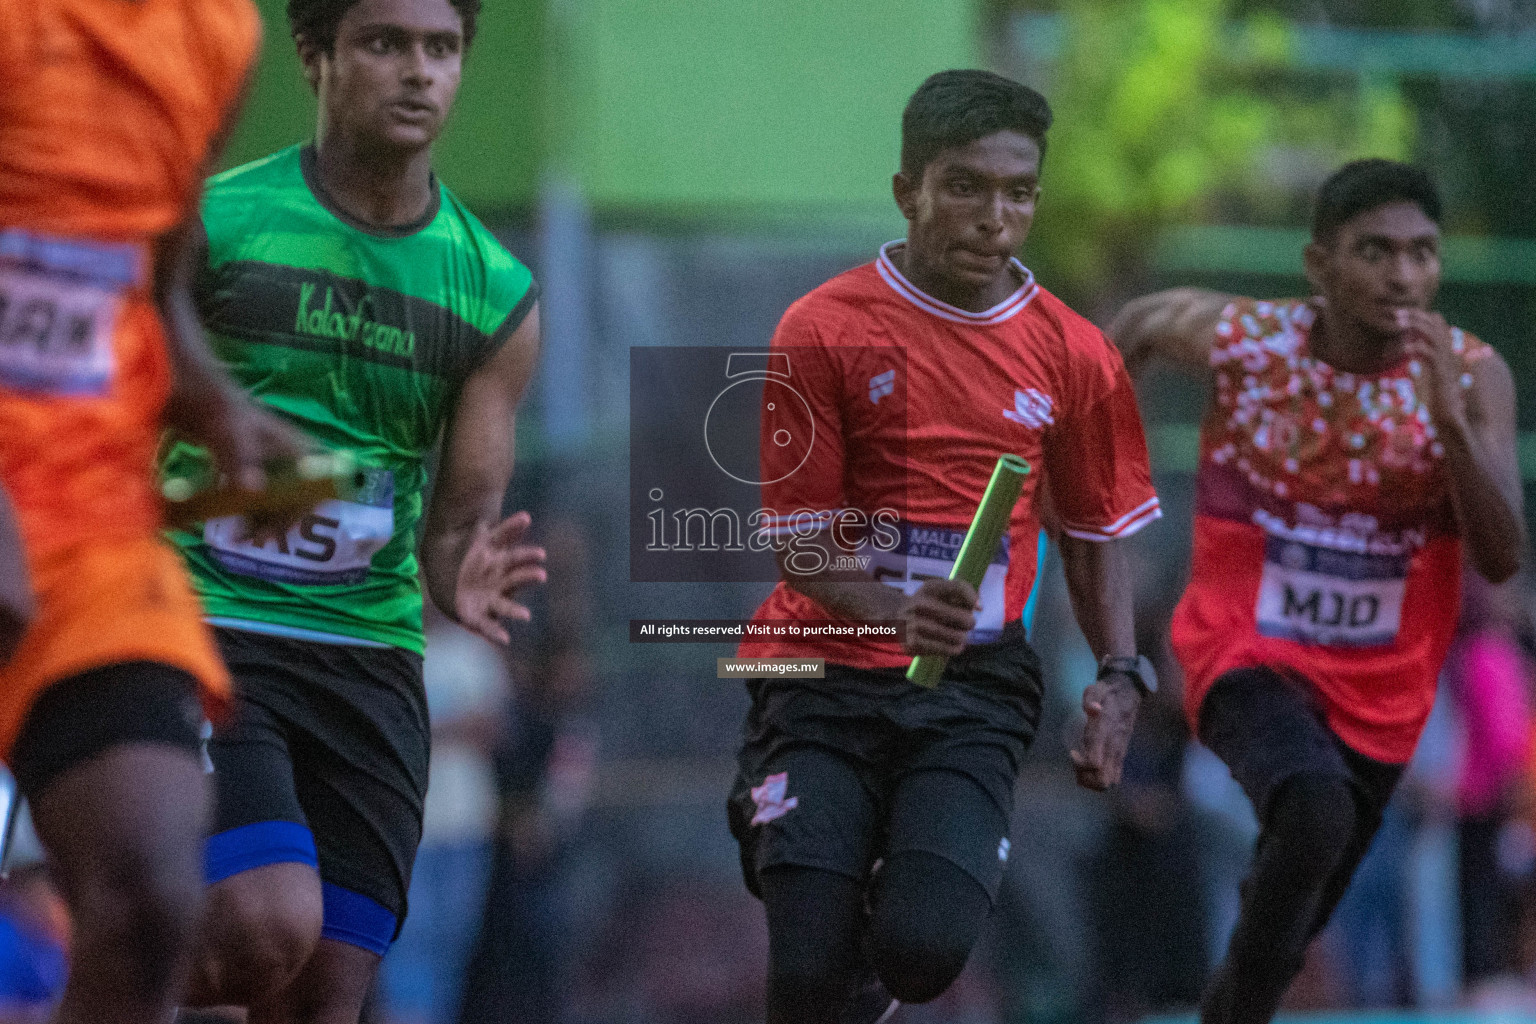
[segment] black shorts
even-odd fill
[[[197,680],[185,671],[155,662],[129,662],[93,669],[56,682],[42,691],[26,714],[8,761],[22,793],[34,801],[64,772],[114,747],[130,744],[156,744],[185,750],[190,758],[197,758],[202,714]]]
[[[1350,748],[1329,727],[1312,685],[1304,679],[1263,666],[1228,671],[1214,682],[1203,701],[1198,718],[1199,740],[1225,762],[1250,800],[1261,823],[1268,821],[1271,800],[1285,781],[1300,775],[1328,775],[1345,781],[1355,793],[1364,828],[1373,834],[1405,766],[1379,762]]]
[[[384,954],[404,923],[411,870],[421,837],[428,768],[430,734],[420,655],[400,649],[329,644],[222,628],[214,632],[236,685],[236,717],[209,742],[217,802],[214,832],[205,855],[209,883],[272,863],[305,863],[318,868],[324,896],[323,936]]]
[[[758,679],[747,682],[752,699],[728,810],[730,828],[740,846],[743,875],[750,891],[759,894],[758,872],[779,865],[813,867],[864,880],[876,859],[915,849],[941,856],[973,876],[995,899],[1006,862],[1015,782],[1039,720],[1043,687],[1038,657],[1025,640],[1022,626],[1013,624],[996,643],[974,646],[950,662],[941,683],[931,691],[908,682],[902,669],[863,669],[828,663],[824,680]],[[892,816],[897,791],[902,790],[901,806],[924,810]]]

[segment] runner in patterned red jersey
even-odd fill
[[[1438,674],[1457,623],[1462,558],[1495,583],[1514,575],[1525,543],[1510,371],[1495,351],[1430,310],[1439,284],[1439,195],[1426,174],[1408,165],[1373,159],[1344,166],[1321,187],[1305,262],[1314,298],[1266,302],[1189,289],[1160,293],[1131,302],[1109,329],[1134,371],[1156,358],[1207,377],[1213,396],[1202,428],[1191,578],[1172,623],[1173,644],[1186,673],[1185,710],[1198,737],[1227,763],[1260,817],[1261,833],[1228,954],[1202,1000],[1204,1024],[1267,1022],[1362,858],[1433,705]]]

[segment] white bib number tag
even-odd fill
[[[387,470],[365,470],[365,483],[355,500],[326,499],[281,537],[257,545],[251,538],[243,516],[222,517],[205,522],[204,539],[217,562],[230,572],[292,585],[355,585],[367,578],[373,556],[390,542],[394,527],[392,474]]]
[[[903,521],[899,525],[902,540],[892,551],[872,550],[872,567],[876,579],[909,595],[916,593],[924,581],[931,579],[949,579],[965,535],[965,530],[939,526],[929,526]],[[979,590],[981,608],[976,614],[976,625],[967,638],[969,643],[986,643],[1000,638],[1004,625],[1006,576],[1008,571],[1009,538],[1006,534],[987,569]]]
[[[1260,634],[1318,646],[1360,648],[1392,645],[1400,630],[1409,556],[1368,554],[1312,546],[1270,535],[1267,539],[1264,567],[1256,606],[1257,629]]]
[[[0,264],[0,383],[17,390],[64,396],[105,394],[112,378],[113,362],[112,334],[122,302],[120,290],[111,286],[87,282],[66,275],[30,267]]]

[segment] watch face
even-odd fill
[[[746,484],[773,483],[786,478],[803,466],[811,451],[815,434],[812,412],[806,400],[790,385],[772,376],[754,376],[731,383],[717,395],[706,413],[704,431],[705,446],[716,466],[729,477]],[[775,444],[784,457],[774,463],[779,469],[771,479],[762,479],[760,437],[762,449]]]

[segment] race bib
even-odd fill
[[[899,525],[901,540],[894,550],[871,549],[872,567],[876,579],[909,595],[916,593],[924,581],[931,579],[949,579],[965,536],[965,530],[939,526],[929,526],[903,521]],[[1004,535],[998,549],[987,569],[979,589],[981,608],[976,614],[976,625],[967,638],[969,643],[986,643],[1000,638],[1004,624],[1005,604],[1005,587],[1009,558],[1009,537]]]
[[[392,472],[377,469],[364,471],[365,483],[353,500],[325,500],[283,536],[258,545],[250,537],[244,517],[234,516],[209,520],[204,526],[204,540],[217,563],[230,572],[291,585],[353,585],[366,580],[373,556],[391,540],[394,528],[394,493]]]
[[[121,308],[124,287],[132,281],[132,270],[126,265],[124,247],[45,239],[12,229],[0,234],[0,384],[22,391],[59,396],[105,395],[114,369],[112,335]]]
[[[1350,648],[1382,647],[1394,643],[1400,629],[1409,560],[1407,555],[1364,554],[1314,546],[1269,535],[1256,608],[1257,627],[1259,634],[1314,645]]]

